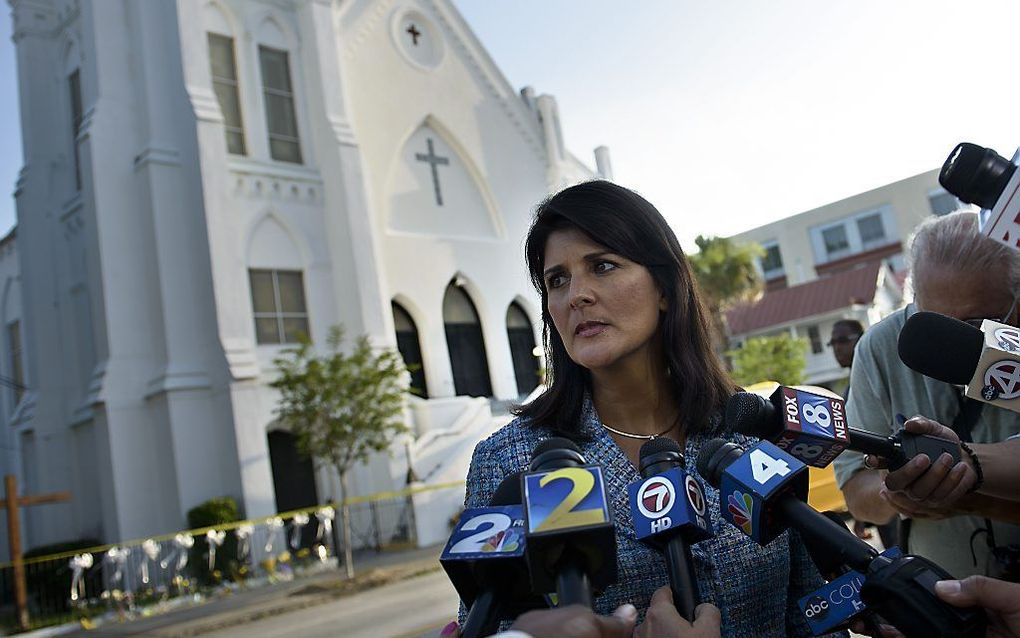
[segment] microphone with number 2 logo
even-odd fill
[[[530,583],[524,557],[525,549],[523,510],[521,503],[520,472],[504,478],[486,507],[466,509],[462,514],[441,556],[440,561],[463,602],[469,610],[461,635],[467,638],[490,635],[497,630],[500,617],[513,615],[509,605],[516,602],[528,600],[531,595]]]
[[[600,590],[616,581],[617,567],[615,533],[601,467],[588,465],[576,445],[568,439],[556,437],[538,443],[533,453],[529,471],[522,479],[524,497],[525,525],[528,550],[526,554],[534,592],[540,593],[556,592],[558,606],[579,604],[592,608],[592,589]]]

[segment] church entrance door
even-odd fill
[[[422,359],[418,332],[415,322],[408,312],[398,303],[392,301],[392,310],[394,318],[397,346],[405,364],[409,368],[416,368],[410,372],[410,391],[414,394],[423,398],[428,398],[428,394]]]
[[[444,298],[443,307],[445,330],[453,374],[456,395],[480,396],[491,397],[492,392],[487,359],[482,332],[478,315],[474,305],[462,288],[451,283],[447,288]]]
[[[530,393],[539,384],[539,369],[538,360],[534,353],[536,345],[531,323],[523,309],[517,303],[512,303],[508,309],[506,318],[508,338],[510,346],[518,392],[522,396]]]
[[[277,512],[284,512],[313,506],[319,503],[312,460],[301,455],[297,448],[295,438],[290,432],[275,430],[268,433],[270,459],[276,500]],[[314,514],[310,523],[303,528],[301,536],[301,547],[309,547],[314,543],[316,527]],[[287,537],[289,542],[290,534],[288,530]]]

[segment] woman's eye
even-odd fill
[[[559,287],[565,284],[566,279],[565,275],[560,274],[550,276],[547,280],[547,287],[550,289],[554,289]]]
[[[595,264],[594,269],[595,273],[604,273],[612,270],[617,268],[617,265],[611,262],[607,261],[600,261]]]

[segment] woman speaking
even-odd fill
[[[607,615],[622,604],[633,603],[642,619],[655,591],[668,583],[664,556],[636,540],[626,487],[638,479],[639,449],[654,437],[671,437],[685,451],[686,471],[692,474],[702,444],[719,435],[746,444],[745,439],[722,432],[721,409],[735,388],[712,350],[709,323],[687,260],[675,236],[657,209],[637,193],[606,181],[590,181],[563,190],[539,205],[526,241],[526,260],[532,281],[541,295],[548,389],[533,401],[521,407],[515,420],[476,446],[467,478],[466,508],[486,506],[503,477],[527,468],[533,448],[552,435],[572,438],[588,462],[602,466],[614,517],[619,579],[594,600],[594,612]],[[720,608],[722,636],[772,637],[812,635],[795,603],[822,583],[798,536],[788,531],[764,548],[719,518],[718,491],[705,486],[716,536],[693,546],[694,569],[702,599]]]

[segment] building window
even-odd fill
[[[288,55],[286,51],[260,46],[259,51],[268,132],[271,157],[276,160],[297,163],[302,162],[297,126],[293,92],[289,67]]]
[[[849,243],[845,226],[841,224],[840,225],[828,228],[822,231],[822,236],[825,249],[830,259],[837,254],[847,250],[849,247]]]
[[[929,195],[929,202],[933,214],[937,216],[942,216],[955,211],[963,207],[963,203],[950,193],[943,191]]]
[[[243,128],[233,39],[222,35],[208,33],[208,44],[213,88],[218,100],[224,119],[227,147],[229,154],[246,155],[245,142]]]
[[[20,334],[20,321],[14,321],[7,326],[10,357],[11,380],[14,386],[15,402],[15,406],[20,402],[24,392],[24,375],[22,359],[22,344]]]
[[[302,271],[266,270],[249,269],[257,342],[261,344],[296,343],[301,335],[309,336],[309,324],[303,286]]]
[[[70,96],[73,152],[76,190],[80,192],[82,185],[80,163],[79,143],[78,139],[83,119],[83,104],[80,81],[80,75],[79,70],[75,70],[68,78]]]
[[[856,219],[859,233],[864,249],[870,248],[874,246],[885,242],[886,236],[881,214],[880,212]]]
[[[817,325],[810,325],[807,329],[807,333],[809,338],[812,354],[818,354],[824,351],[819,329]]]
[[[763,244],[766,253],[762,259],[762,268],[765,279],[770,279],[784,275],[783,264],[778,243],[776,242]]]

